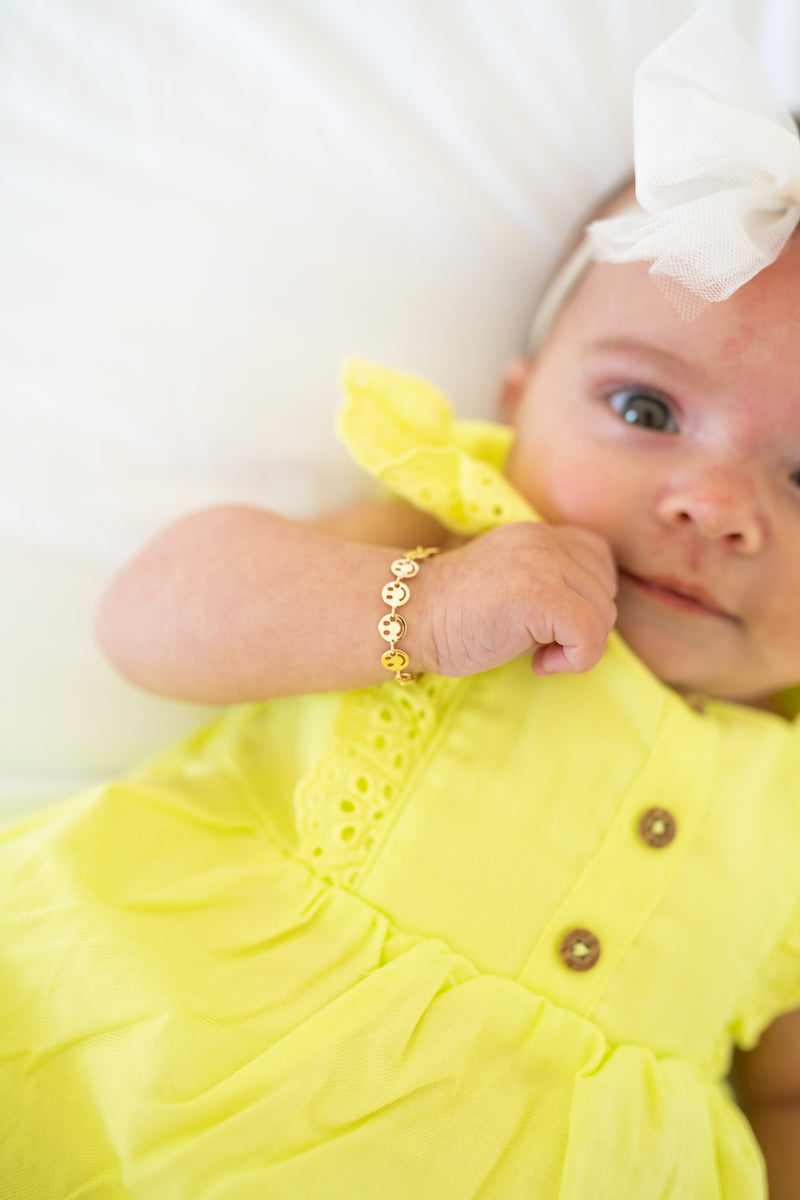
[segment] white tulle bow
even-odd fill
[[[701,9],[643,61],[636,74],[634,92],[634,137],[637,209],[590,224],[587,230],[590,251],[595,260],[612,262],[651,261],[650,274],[676,302],[683,316],[692,317],[709,302],[724,300],[777,257],[800,220],[800,141],[796,125],[757,59],[734,27],[707,8]]]

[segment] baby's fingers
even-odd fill
[[[617,570],[610,547],[604,538],[580,527],[564,526],[557,527],[568,540],[574,560],[590,573],[608,595],[613,598],[617,590]]]
[[[535,674],[542,677],[556,673],[582,673],[591,669],[601,659],[605,641],[598,652],[592,648],[584,646],[573,646],[565,647],[556,642],[537,648],[532,659],[532,667]]]
[[[533,655],[532,666],[536,675],[543,676],[557,672],[570,673],[581,673],[589,670],[597,664],[602,656],[608,636],[616,621],[617,609],[611,598],[599,592],[591,601],[582,599],[580,604],[567,606],[572,611],[559,613],[554,623],[551,638],[538,637],[540,644]]]
[[[554,673],[571,673],[572,669],[567,658],[563,647],[557,643],[550,644],[538,647],[533,656],[531,663],[534,673],[541,678]]]

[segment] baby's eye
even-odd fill
[[[626,423],[658,431],[674,433],[679,430],[671,409],[667,402],[656,395],[639,389],[628,388],[615,391],[608,396],[611,407]]]

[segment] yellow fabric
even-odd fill
[[[723,1084],[733,1037],[749,1044],[777,1013],[800,1002],[800,821],[798,732],[778,717],[711,702],[701,714],[656,681],[615,636],[602,662],[588,675],[536,678],[524,659],[466,681],[425,678],[420,684],[238,707],[125,780],[72,800],[0,836],[0,1199],[5,1200],[353,1200],[468,1200],[765,1200],[764,1170],[754,1139]],[[501,442],[470,427],[470,462],[439,397],[430,416],[415,385],[406,410],[403,380],[377,373],[381,431],[366,419],[370,368],[359,366],[359,417],[343,423],[359,457],[376,462],[410,495],[429,485],[435,512],[446,520],[484,522],[507,497],[495,457],[479,486],[471,485]],[[601,941],[601,957],[590,971],[571,972],[557,954],[565,930],[589,927]],[[676,839],[662,850],[647,846],[638,833],[639,816],[650,807],[668,808],[678,822]],[[428,474],[431,460],[443,463],[443,488]],[[521,499],[503,513],[525,512]]]
[[[474,536],[502,522],[536,518],[530,504],[514,490],[501,473],[513,438],[510,428],[483,421],[455,421],[446,398],[425,381],[355,360],[348,360],[342,373],[343,402],[337,430],[358,463],[394,493],[421,509],[435,514],[451,531]]]

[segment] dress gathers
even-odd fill
[[[656,680],[615,634],[600,664],[586,675],[535,677],[526,658],[462,681],[426,676],[418,684],[236,706],[135,773],[37,814],[0,837],[0,1197],[4,1200],[496,1200],[765,1200],[767,1183],[758,1147],[725,1082],[733,1046],[751,1047],[774,1017],[800,1004],[800,739],[792,720],[710,700],[691,703]],[[352,362],[346,372],[342,433],[357,458],[386,486],[466,534],[535,515],[501,474],[509,436],[500,426],[454,422],[443,398],[419,380]]]

